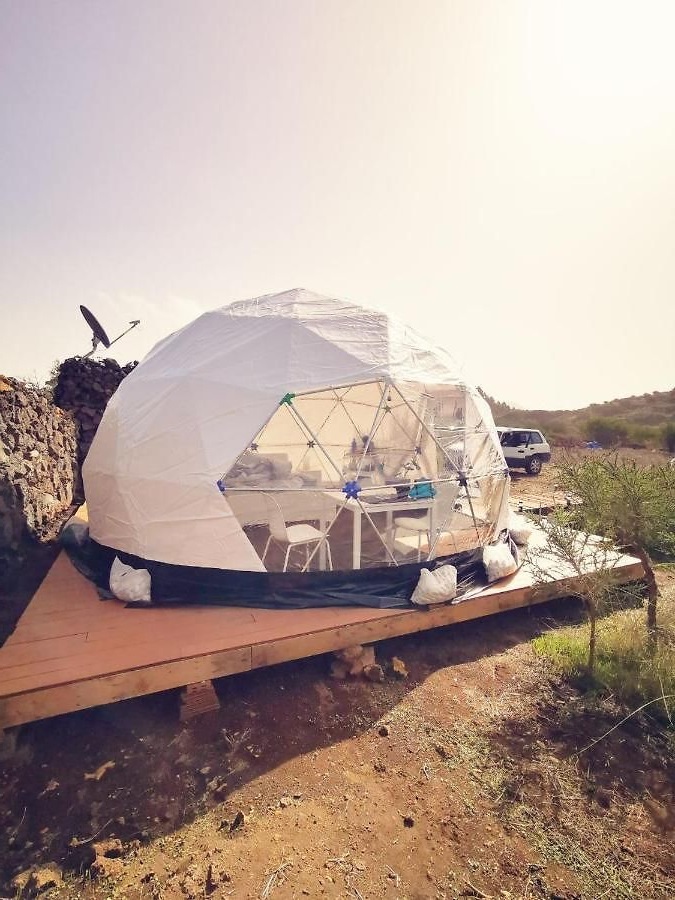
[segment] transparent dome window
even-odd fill
[[[448,398],[432,397],[422,385],[395,385],[380,380],[284,396],[278,407],[218,483],[232,511],[268,571],[344,570],[404,564],[443,556],[481,546],[496,536],[503,518],[502,507],[508,496],[507,477],[495,435],[484,424],[479,410],[466,392],[458,389]]]

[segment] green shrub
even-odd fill
[[[662,439],[664,448],[669,452],[675,452],[675,422],[671,422],[663,426],[662,431]]]
[[[581,530],[606,536],[624,545],[641,546],[661,560],[675,559],[675,470],[666,465],[642,466],[631,460],[620,460],[609,454],[580,460],[564,457],[559,464],[559,479],[563,488],[579,498],[583,503],[574,509],[573,525]]]
[[[663,429],[657,426],[636,424],[628,426],[628,434],[627,441],[629,445],[634,448],[658,448],[662,445],[663,439]]]
[[[599,442],[602,446],[611,447],[619,446],[626,441],[628,434],[628,425],[622,420],[615,418],[594,417],[587,420],[584,425],[584,431],[588,439]]]

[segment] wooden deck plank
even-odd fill
[[[168,652],[186,644],[210,644],[215,639],[222,649],[224,641],[224,631],[211,625],[202,624],[185,629],[142,629],[130,634],[127,628],[109,629],[104,632],[92,632],[74,636],[41,639],[38,654],[36,654],[37,641],[26,642],[5,647],[0,654],[0,672],[4,681],[17,675],[17,666],[31,666],[36,674],[42,671],[52,670],[77,665],[84,666],[88,660],[93,660],[103,652],[108,654],[108,659],[112,660],[111,652],[124,649],[137,653],[140,660],[148,648],[163,646]],[[228,628],[227,642],[230,647],[241,645],[256,628],[252,617],[235,631]]]
[[[48,616],[61,614],[65,611],[72,613],[89,612],[91,607],[91,598],[88,593],[81,592],[76,588],[71,588],[65,607],[63,597],[49,598],[49,602],[42,603],[26,610],[25,621],[28,621]],[[105,601],[100,600],[102,607],[105,606]]]
[[[47,639],[42,644],[41,658],[45,659],[71,655],[77,652],[80,645],[86,644],[87,632],[77,635]],[[0,680],[3,676],[4,670],[21,663],[34,661],[36,657],[36,649],[35,642],[6,644],[0,652]]]
[[[43,689],[50,686],[72,683],[138,669],[211,655],[218,652],[245,649],[250,653],[250,636],[244,636],[242,643],[224,648],[222,639],[214,636],[210,639],[204,638],[196,644],[188,639],[167,645],[147,644],[139,648],[119,648],[103,655],[99,649],[90,656],[69,660],[38,661],[34,666],[18,666],[15,675],[12,669],[3,670],[1,697]]]
[[[406,610],[396,609],[385,609],[363,606],[351,607],[315,607],[303,609],[287,610],[265,609],[260,608],[252,609],[256,622],[262,630],[268,627],[275,628],[283,622],[282,616],[291,618],[295,621],[300,629],[310,630],[339,622],[347,623],[365,620],[381,616],[394,615]]]
[[[190,610],[159,609],[135,610],[116,604],[115,614],[102,620],[86,617],[74,617],[69,614],[60,617],[56,616],[47,621],[41,620],[37,623],[33,620],[17,628],[11,644],[14,646],[48,638],[56,638],[85,633],[89,635],[89,640],[94,640],[96,635],[109,635],[115,632],[126,632],[130,641],[134,641],[137,635],[152,632],[157,636],[183,632],[192,628],[200,628],[205,631],[211,628],[227,628],[234,631],[241,626],[247,626],[255,621],[253,615],[246,610],[236,608],[233,616],[222,616],[223,609],[213,609],[210,617],[184,615]]]
[[[102,600],[94,593],[81,598],[85,602],[80,606],[71,606],[69,602],[47,609],[43,607],[31,610],[31,614],[22,616],[21,623],[46,623],[56,618],[67,616],[78,616],[84,620],[90,620],[96,622],[117,618],[119,609],[131,610],[147,616],[151,619],[154,615],[159,619],[166,609],[171,609],[174,616],[178,619],[182,616],[187,619],[193,620],[201,618],[205,619],[216,615],[224,607],[210,606],[186,606],[182,604],[144,607],[140,606],[136,607],[114,599]],[[29,613],[30,607],[25,611]]]

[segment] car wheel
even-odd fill
[[[541,460],[539,456],[534,455],[526,460],[525,467],[528,474],[533,475],[537,475],[541,472],[542,466]]]

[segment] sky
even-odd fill
[[[675,387],[675,13],[672,1],[426,0],[141,0],[0,0],[0,373],[42,381],[56,361],[90,350],[90,336],[77,305],[91,307],[112,338],[138,318],[142,324],[110,350],[121,362],[140,358],[160,339],[206,310],[249,297],[301,287],[393,313],[450,350],[467,378],[501,400],[527,408],[578,408],[589,403]]]

